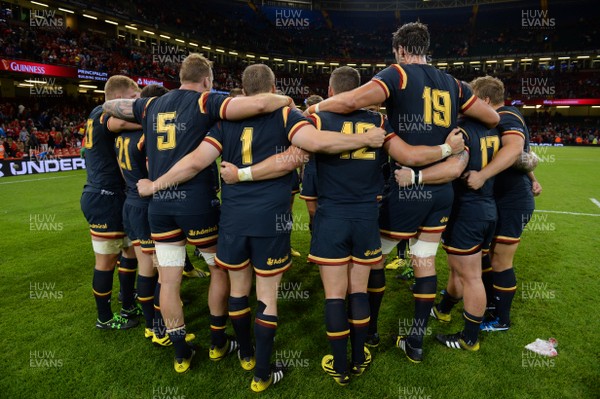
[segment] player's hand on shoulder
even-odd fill
[[[138,192],[141,197],[145,197],[150,196],[154,194],[154,182],[148,179],[141,179],[137,181],[137,186]]]
[[[221,162],[220,172],[222,180],[227,184],[234,184],[239,182],[238,172],[238,168],[234,165],[225,161]]]
[[[375,127],[370,129],[365,132],[365,137],[367,140],[367,146],[374,148],[379,148],[383,145],[385,138],[386,134],[385,130],[379,127]]]
[[[465,145],[464,144],[464,138],[459,128],[454,128],[447,137],[445,143],[451,146],[452,154],[457,154],[464,150]]]

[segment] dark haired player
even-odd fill
[[[459,112],[479,120],[491,128],[499,122],[498,114],[488,105],[473,95],[467,85],[428,64],[426,56],[430,41],[427,26],[418,22],[403,25],[393,35],[393,51],[397,62],[380,72],[369,82],[354,90],[332,97],[313,107],[309,111],[327,111],[345,113],[373,104],[385,102],[391,124],[395,131],[403,140],[412,145],[441,145],[456,123]],[[383,199],[379,220],[382,239],[382,250],[384,257],[393,250],[400,239],[410,239],[409,246],[415,274],[413,293],[415,304],[413,326],[417,327],[410,336],[398,336],[396,345],[403,350],[412,362],[422,361],[422,346],[423,336],[436,293],[437,281],[435,266],[435,257],[441,236],[450,213],[453,196],[451,184],[425,184],[419,181],[416,186],[401,189],[394,184],[389,196]],[[385,276],[382,262],[373,268],[369,289],[379,289],[385,288]],[[372,316],[377,310],[381,301],[381,296],[371,303]]]

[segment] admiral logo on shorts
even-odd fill
[[[364,252],[364,256],[366,257],[370,256],[374,256],[379,254],[382,252],[382,248],[380,246],[380,248],[372,250],[367,250]]]
[[[107,229],[108,227],[107,223],[103,223],[105,224],[90,224],[90,228],[93,229]]]
[[[114,196],[115,194],[115,192],[103,189],[101,189],[100,193],[101,195]]]
[[[267,265],[271,266],[276,265],[280,265],[285,263],[289,258],[289,254],[284,257],[280,258],[270,258],[270,256],[267,260]]]
[[[218,226],[216,225],[211,227],[200,230],[195,230],[191,229],[188,231],[188,235],[189,237],[203,235],[214,232],[218,231]]]

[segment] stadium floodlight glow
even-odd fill
[[[361,67],[371,67],[371,64],[369,63],[365,63],[361,64]]]
[[[147,30],[143,30],[144,33],[152,35],[155,35],[155,33]]]
[[[571,107],[568,105],[564,106],[556,106],[557,109],[567,109]]]
[[[538,104],[534,107],[537,109],[541,108],[543,106],[540,104]]]
[[[446,66],[448,65],[447,62],[440,62],[436,65],[441,66]]]
[[[309,62],[306,60],[300,60],[299,63],[302,64],[306,64]]]
[[[159,36],[162,38],[167,39],[171,39],[171,37],[167,35],[160,34]]]
[[[323,61],[318,61],[314,63],[317,65],[325,65],[325,62]]]
[[[549,61],[553,59],[550,57],[543,57],[538,60],[540,61]]]
[[[72,14],[76,13],[75,12],[75,11],[59,7],[58,10],[61,11]]]
[[[499,61],[495,60],[486,60],[486,63],[490,64],[492,63],[496,63]]]
[[[125,25],[125,28],[132,30],[137,30],[135,31],[139,30],[135,27],[130,25]]]
[[[196,43],[190,42],[188,44],[191,46],[196,47],[200,46]]]
[[[82,14],[82,16],[93,20],[97,20],[98,18],[94,16],[87,14],[83,13],[85,14]]]
[[[562,56],[557,58],[560,60],[568,60],[571,58],[568,56]]]
[[[600,108],[600,106],[596,105],[594,106],[590,107],[592,108]]]
[[[30,83],[20,83],[19,82],[18,87],[34,87],[34,85]]]
[[[287,62],[290,63],[297,63],[297,61],[292,59],[288,59]]]
[[[87,94],[87,90],[83,89],[79,89],[78,92],[83,94]]]
[[[470,64],[472,65],[476,65],[481,63],[481,61],[471,61]]]
[[[330,62],[330,65],[333,66],[339,66],[339,63],[337,62]]]
[[[355,63],[348,63],[347,66],[349,66],[354,67],[358,65]]]
[[[256,58],[256,56],[252,54],[246,54],[246,57],[249,58]]]
[[[47,6],[49,5],[35,1],[31,1],[32,4],[34,4],[45,7],[49,7]]]
[[[46,83],[48,82],[44,81],[35,80],[28,79],[23,82],[25,82],[35,84],[48,84]]]
[[[524,58],[520,60],[522,61],[520,62],[530,62],[534,60],[531,58]]]
[[[225,50],[221,49],[218,49],[217,47],[216,52],[223,53],[225,53]]]
[[[109,20],[105,20],[105,22],[109,24],[116,25],[118,26],[118,23],[114,21]]]
[[[283,61],[283,59],[279,58],[273,58],[273,60],[279,62]]]
[[[83,84],[79,84],[79,87],[82,88],[96,89],[99,88],[95,85],[89,85]]]
[[[179,39],[175,39],[175,41],[181,43],[185,43],[184,40]]]
[[[262,60],[269,60],[269,57],[263,56],[258,57]]]
[[[515,61],[514,59],[506,59],[502,61],[505,63],[511,63]]]
[[[464,65],[464,62],[460,61],[461,62],[454,62],[453,65],[459,66]]]
[[[236,55],[237,57],[238,53],[235,51],[229,51],[229,54],[232,55]]]
[[[98,93],[103,94],[105,93],[104,90],[93,90],[94,93]]]
[[[525,109],[534,109],[537,107],[533,106],[525,105],[522,107]]]
[[[211,47],[207,46],[201,46],[201,48],[207,50],[211,50]]]
[[[588,59],[591,57],[588,55],[580,55],[582,56],[577,56],[577,59]]]

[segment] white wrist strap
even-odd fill
[[[240,182],[247,181],[252,181],[253,179],[251,171],[251,167],[245,167],[247,168],[238,169],[238,178]]]
[[[441,148],[442,152],[442,159],[444,159],[451,155],[452,155],[452,149],[450,145],[446,143],[445,144],[438,146]]]

